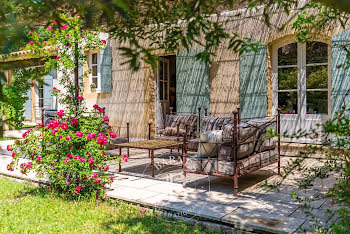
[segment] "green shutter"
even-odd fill
[[[28,99],[25,103],[24,106],[24,112],[25,120],[31,120],[32,118],[32,103],[31,92],[31,88],[29,88],[26,93],[25,95],[24,93],[24,96],[29,98]],[[31,80],[27,81],[30,83],[31,83]]]
[[[107,45],[104,49],[101,49],[100,54],[100,58],[101,64],[100,69],[101,81],[101,92],[112,92],[112,56],[110,43],[109,39]]]
[[[240,105],[241,117],[243,118],[262,117],[267,115],[267,46],[259,46],[256,52],[252,50],[248,50],[243,53],[240,57]]]
[[[176,57],[176,111],[186,113],[196,113],[199,106],[204,110],[204,108],[208,108],[209,113],[210,100],[209,79],[209,65],[202,61],[195,58],[195,55],[203,51],[202,49],[195,49],[197,50],[182,51],[178,51]]]
[[[43,108],[48,109],[52,109],[53,107],[53,99],[52,95],[53,81],[53,76],[51,75],[47,75],[45,76],[44,77],[43,95],[44,101],[43,105],[44,104]]]
[[[345,31],[337,34],[332,37],[332,42],[331,46],[332,50],[332,91],[331,95],[332,99],[332,118],[335,114],[344,104],[348,105],[350,101],[350,92],[349,94],[350,86],[350,64],[347,63],[350,58],[347,57],[347,53],[344,47],[345,46],[349,51],[350,47],[350,30]]]

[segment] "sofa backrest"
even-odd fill
[[[232,116],[218,117],[211,117],[205,116],[201,118],[201,122],[200,131],[204,132],[205,131],[221,130],[223,126],[229,124],[233,124],[233,118]]]
[[[180,136],[185,134],[186,130],[186,124],[188,127],[188,133],[191,134],[196,130],[197,124],[197,116],[193,114],[194,115],[175,115],[171,114],[166,116],[166,122],[164,132],[163,134],[167,136],[177,136],[177,126],[179,123],[179,132]]]

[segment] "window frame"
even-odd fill
[[[101,73],[100,75],[101,64],[100,51],[90,51],[88,56],[89,76],[89,86],[91,91],[100,92],[101,92]],[[97,76],[94,76],[92,74],[92,66],[93,66],[96,65],[97,67]],[[97,64],[92,64],[92,58],[93,54],[96,54],[97,56]],[[97,81],[96,88],[91,88],[91,86],[93,82],[93,78],[97,77]]]
[[[294,37],[289,38],[284,40],[279,41],[271,46],[272,56],[271,63],[272,61],[272,104],[273,108],[272,112],[274,115],[277,114],[278,100],[278,92],[286,92],[290,91],[297,92],[297,114],[280,114],[286,117],[294,118],[311,119],[324,116],[328,118],[331,116],[331,92],[332,88],[331,83],[331,49],[330,42],[326,40],[320,39],[316,39],[312,42],[320,42],[324,43],[328,45],[327,58],[328,56],[327,63],[318,63],[306,64],[306,43],[298,43]],[[328,88],[314,89],[307,89],[306,84],[306,67],[315,65],[328,65]],[[328,95],[328,114],[307,114],[307,102],[306,97],[307,91],[327,91]],[[297,80],[298,85],[297,89],[279,91],[278,86],[278,68],[282,68],[284,67],[297,67],[298,71],[298,75]],[[297,56],[297,65],[278,65],[278,49],[282,47],[292,43],[297,43]]]

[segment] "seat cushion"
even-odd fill
[[[128,142],[128,138],[126,137],[117,137],[115,138],[110,138],[108,139],[112,142],[109,143],[109,142],[106,144],[107,150],[114,149],[117,147],[115,145],[117,144],[126,143]]]
[[[222,130],[212,130],[214,131],[209,131],[201,132],[199,133],[200,141],[203,143],[222,143]]]

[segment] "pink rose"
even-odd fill
[[[53,159],[53,163],[56,163],[57,162],[56,158],[54,161]]]
[[[53,25],[57,25],[57,22],[55,21],[52,22]]]
[[[56,60],[59,60],[60,58],[60,56],[58,56],[57,55]]]
[[[100,131],[99,136],[97,140],[97,143],[102,146],[102,145],[107,144],[107,138],[108,137],[104,136]]]
[[[74,118],[71,120],[71,124],[75,126],[78,125],[78,120],[75,118]]]
[[[72,137],[68,136],[66,137],[66,141],[68,141],[72,139],[70,138]]]
[[[70,159],[71,158],[73,157],[71,153],[67,153],[67,155]]]
[[[100,107],[96,104],[94,104],[93,107],[94,108],[96,109]]]
[[[12,158],[14,158],[16,154],[14,151],[12,154]]]
[[[105,153],[105,151],[103,150],[101,150],[101,154],[104,155]]]
[[[60,111],[56,113],[58,117],[63,117],[64,115],[64,110],[60,110]]]
[[[94,183],[99,183],[101,180],[101,178],[99,177],[95,179],[97,180],[94,181]]]
[[[66,185],[69,185],[70,183],[71,182],[67,180],[66,183]]]
[[[65,163],[70,163],[71,162],[69,157],[67,157],[64,162]]]
[[[70,37],[70,34],[68,33],[67,32],[66,37]]]
[[[102,40],[103,43],[106,44],[106,40]]]
[[[115,138],[118,136],[112,131],[109,132],[110,137]]]
[[[30,34],[34,32],[34,30],[30,30],[29,32]]]
[[[53,34],[52,37],[56,37],[56,34]]]
[[[80,131],[77,131],[76,134],[77,137],[82,137],[83,135],[84,134]]]
[[[123,159],[126,163],[128,161],[128,157],[129,156],[125,155],[124,154]]]
[[[61,26],[62,31],[63,30],[66,30],[68,26],[69,25],[65,24]]]
[[[62,123],[61,126],[61,127],[63,130],[67,130],[68,129],[68,125],[66,123]]]
[[[26,169],[30,169],[31,167],[31,162],[28,162],[25,166]]]
[[[74,158],[74,160],[80,160],[80,156],[78,155],[77,154]]]
[[[61,135],[59,135],[58,138],[61,139],[64,137]]]
[[[84,157],[80,157],[79,161],[81,162],[85,162],[85,158]]]
[[[36,160],[38,161],[42,161],[42,157],[38,156],[37,156]]]
[[[102,120],[102,122],[108,122],[109,120],[108,116],[104,116]]]
[[[111,182],[113,182],[114,178],[113,176],[108,177],[110,178]]]
[[[12,151],[14,149],[10,148],[10,145],[9,145],[7,145],[7,151]]]
[[[85,35],[83,33],[81,37],[84,38],[85,38]]]
[[[56,168],[54,167],[49,168],[52,170],[53,170]]]
[[[90,131],[87,135],[87,138],[88,140],[95,139],[96,135],[95,133],[90,133]]]
[[[94,164],[94,158],[92,157],[91,156],[88,160],[88,162],[90,165]]]
[[[98,174],[95,172],[93,172],[90,178],[97,178]]]
[[[105,171],[108,171],[109,170],[109,166],[108,165],[105,167]]]
[[[81,186],[77,186],[75,189],[77,194],[78,193],[81,191]]]
[[[34,44],[33,41],[30,41],[29,44],[31,46]]]
[[[47,31],[52,31],[54,29],[50,26],[48,26]]]
[[[78,96],[78,100],[83,100],[84,98],[82,96]]]

